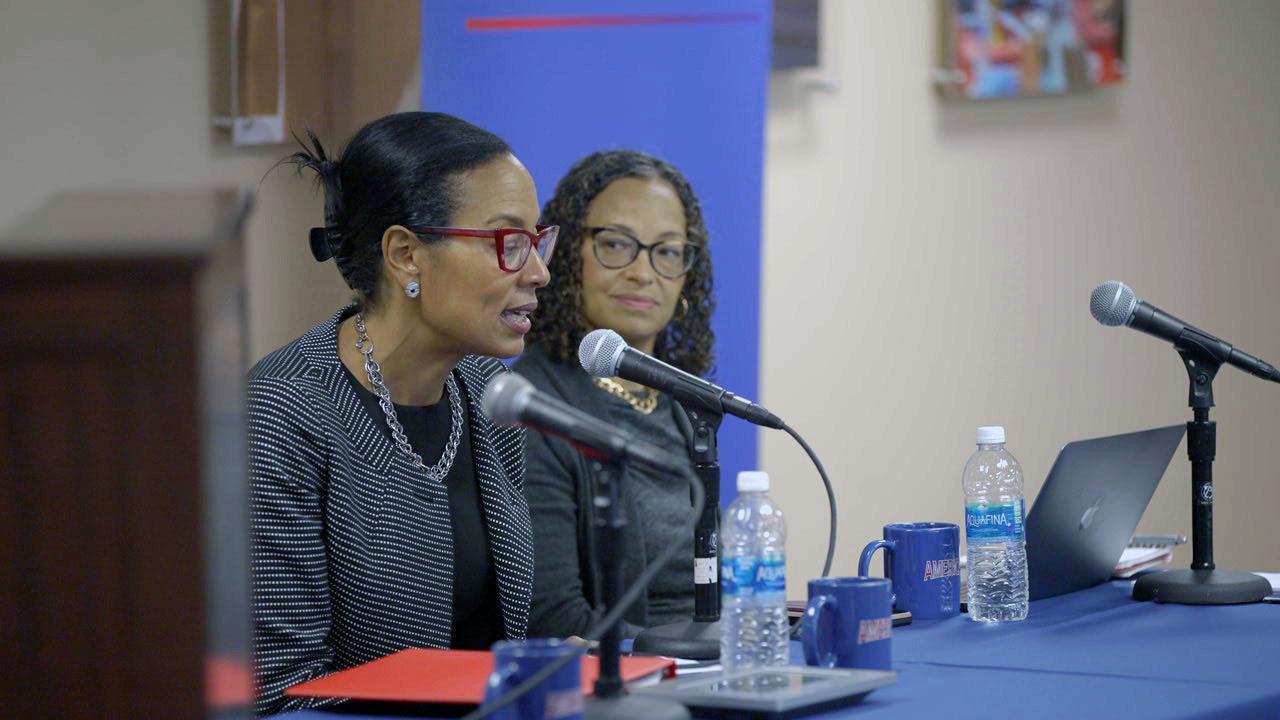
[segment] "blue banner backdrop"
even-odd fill
[[[572,164],[583,156],[600,149],[633,148],[663,157],[685,172],[701,200],[710,234],[719,308],[712,323],[717,337],[715,381],[752,399],[758,391],[760,246],[764,126],[770,58],[771,3],[765,0],[423,0],[423,109],[452,113],[500,134],[532,172],[543,204]],[[722,469],[722,505],[733,500],[736,472],[758,466],[756,430],[741,420],[726,418],[719,435]]]

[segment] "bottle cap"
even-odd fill
[[[770,484],[768,473],[763,471],[740,471],[737,476],[737,488],[738,492],[761,492],[768,491]]]
[[[982,426],[977,429],[976,440],[977,444],[981,445],[992,444],[1002,444],[1006,442],[1006,434],[1003,426]]]

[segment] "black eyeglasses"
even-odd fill
[[[676,279],[686,274],[693,266],[700,246],[685,240],[670,240],[646,245],[628,233],[615,228],[605,227],[591,227],[586,229],[592,238],[594,255],[601,265],[610,269],[620,269],[629,265],[637,259],[641,250],[647,251],[652,266],[659,275],[669,279]]]

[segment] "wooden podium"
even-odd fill
[[[252,690],[249,666],[248,545],[243,409],[246,354],[241,232],[252,202],[247,191],[215,190],[180,193],[83,193],[58,196],[0,241],[0,673],[0,707],[8,718],[179,718],[248,716]]]

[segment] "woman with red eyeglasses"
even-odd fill
[[[522,353],[536,303],[535,290],[545,285],[558,228],[541,226],[532,177],[503,140],[489,132],[444,113],[411,112],[384,117],[360,129],[339,157],[330,157],[315,136],[287,160],[316,174],[325,194],[325,226],[311,230],[310,249],[319,261],[332,260],[355,295],[352,304],[255,365],[248,379],[254,638],[260,714],[320,704],[281,695],[293,684],[411,647],[487,649],[496,640],[526,636],[533,576],[533,545],[528,508],[523,496],[523,431],[491,425],[479,407],[488,380],[507,369],[498,359]]]

